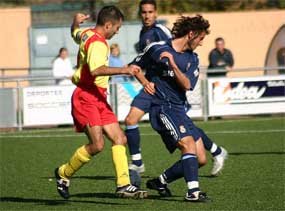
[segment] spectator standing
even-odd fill
[[[109,66],[112,67],[123,67],[124,65],[123,61],[120,57],[120,49],[118,44],[117,43],[113,43],[112,45],[111,43],[110,49]],[[120,83],[128,81],[126,76],[117,75],[113,75],[115,76],[112,76],[112,82],[116,83]]]
[[[234,59],[232,53],[229,49],[225,48],[225,42],[223,38],[222,37],[218,37],[215,41],[215,45],[216,47],[212,50],[211,51],[209,55],[209,69],[225,69],[225,72],[215,73],[208,73],[208,76],[214,77],[221,76],[225,76],[228,71],[232,70],[232,68],[234,64]]]
[[[68,51],[66,48],[62,47],[63,48],[60,48],[58,56],[56,58],[53,63],[53,70],[52,68],[53,75],[56,79],[56,84],[59,85],[67,85],[72,84],[71,80],[70,80],[73,74],[74,72],[71,62],[68,56]],[[65,77],[70,78],[70,79],[60,79],[58,78],[62,78]]]

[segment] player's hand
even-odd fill
[[[170,62],[173,61],[174,61],[173,56],[173,55],[168,52],[164,51],[166,52],[162,52],[160,55],[160,60],[164,59],[162,58],[167,58]]]
[[[177,67],[173,57],[173,55],[168,52],[164,51],[166,52],[162,52],[160,55],[160,60],[164,59],[162,58],[167,58],[169,61],[169,63],[171,67],[175,67],[176,68]]]
[[[156,94],[155,93],[155,84],[152,82],[148,82],[148,83],[144,85],[144,91],[149,94],[152,95]]]
[[[139,66],[135,65],[131,65],[127,67],[127,74],[133,76],[134,76],[138,73],[141,72],[141,68]]]
[[[74,17],[73,21],[74,25],[78,25],[84,22],[91,17],[89,16],[91,15],[86,14],[88,15],[86,15],[82,13],[77,13]]]

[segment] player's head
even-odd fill
[[[151,26],[155,23],[157,16],[157,8],[156,1],[154,0],[141,0],[139,4],[139,11],[143,25],[146,27],[150,27]]]
[[[97,19],[96,25],[100,27],[103,27],[105,32],[105,38],[107,39],[111,39],[117,32],[118,34],[119,29],[121,26],[124,19],[124,17],[122,13],[117,7],[113,6],[105,6],[99,11]]]
[[[219,37],[215,39],[215,44],[216,48],[220,51],[224,51],[225,46],[225,42],[223,38],[221,37]]]
[[[174,39],[180,38],[184,38],[187,39],[187,43],[188,49],[189,49],[193,50],[202,45],[202,42],[205,36],[210,33],[209,29],[210,25],[209,22],[200,15],[197,15],[193,17],[186,16],[182,16],[175,22],[171,32],[172,32]]]

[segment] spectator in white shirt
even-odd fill
[[[53,63],[53,75],[55,78],[59,78],[66,77],[70,79],[56,79],[56,84],[59,85],[67,85],[72,84],[71,80],[70,80],[74,72],[70,59],[68,57],[68,51],[66,48],[62,47],[63,48],[60,48],[58,56],[56,58]]]

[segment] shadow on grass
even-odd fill
[[[72,181],[74,179],[78,179],[93,180],[108,180],[112,181],[116,180],[115,176],[76,176],[72,177]],[[151,178],[152,178],[151,176],[143,175],[141,177],[146,179]],[[40,177],[43,179],[49,179],[53,177],[51,177]]]
[[[110,193],[77,193],[79,194],[75,194],[71,195],[71,197],[86,198],[93,198],[91,197],[98,198],[114,198],[118,199],[114,194]],[[163,197],[156,195],[149,195],[148,198],[144,199],[145,200],[154,200],[169,201],[173,201],[177,202],[178,201],[182,201],[180,200],[175,199],[172,197],[176,197],[178,196],[167,197]]]
[[[45,199],[29,198],[13,197],[0,197],[0,202],[6,202],[25,203],[33,203],[41,205],[47,205],[52,206],[63,205],[71,203],[85,203],[94,204],[111,205],[126,205],[124,202],[124,204],[108,202],[97,201],[79,200],[67,200],[61,199],[63,200]]]
[[[170,197],[164,197],[157,195],[149,195],[148,198],[145,199],[150,200],[158,200],[162,201],[175,202],[183,202],[182,198],[182,196],[180,200],[178,199],[172,198],[174,197],[178,197],[180,196],[173,195]]]
[[[214,179],[212,178],[217,178],[217,176],[209,175],[199,175],[199,177],[205,178],[209,178]]]
[[[285,154],[285,152],[233,152],[229,153],[230,156],[234,156],[247,155],[268,155],[266,154],[271,155],[280,155]]]
[[[114,193],[77,193],[79,194],[75,194],[71,195],[71,197],[86,198],[90,198],[88,197],[93,198],[91,197],[98,198],[119,198],[117,197],[116,197]]]
[[[78,179],[93,180],[110,180],[112,181],[116,179],[114,176],[76,176],[72,177],[72,181],[74,179]],[[52,176],[48,177],[39,177],[42,179],[49,179],[54,177],[55,176]]]
[[[116,179],[115,176],[75,176],[71,178],[74,179],[79,179],[94,180],[112,180],[112,181]]]

